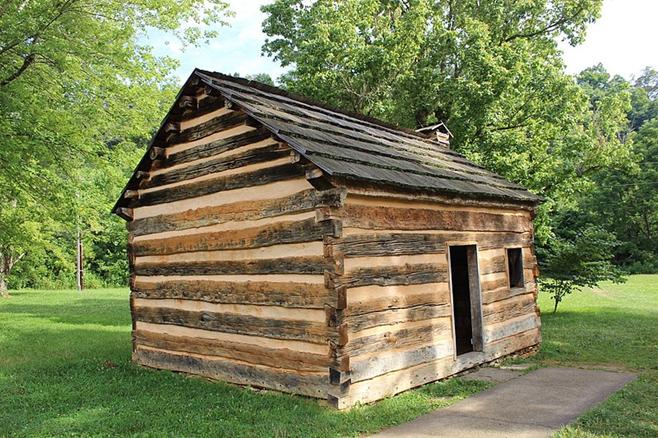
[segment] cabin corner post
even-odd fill
[[[351,384],[349,358],[343,351],[348,342],[347,327],[345,320],[345,310],[347,306],[346,293],[346,287],[340,282],[344,274],[344,256],[340,250],[339,243],[342,237],[342,206],[346,196],[346,192],[340,189],[320,190],[322,200],[316,208],[316,219],[318,223],[328,224],[325,228],[326,232],[323,241],[325,263],[326,267],[324,272],[325,286],[328,291],[329,298],[325,306],[327,320],[330,363],[328,370],[329,387],[327,397],[330,404],[340,410],[349,407],[345,402],[349,393],[349,388]]]
[[[129,220],[126,224],[126,229],[128,230],[127,249],[127,254],[129,273],[129,283],[130,295],[129,302],[131,318],[131,332],[132,354],[134,355],[136,348],[136,341],[135,334],[136,330],[135,309],[135,298],[134,294],[135,286],[135,255],[133,239],[134,241],[134,235],[131,230],[131,223]]]

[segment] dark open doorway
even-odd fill
[[[477,251],[475,245],[450,246],[450,261],[453,315],[455,335],[455,345],[457,356],[472,351],[480,351],[482,347],[481,322],[481,312],[479,282],[477,262]]]

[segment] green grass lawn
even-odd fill
[[[453,379],[429,385],[371,405],[359,407],[347,412],[338,412],[315,400],[269,392],[260,392],[164,371],[143,369],[130,363],[130,321],[127,289],[107,289],[79,293],[71,291],[14,291],[10,300],[0,300],[0,435],[46,436],[61,435],[102,435],[135,434],[145,436],[179,435],[354,436],[403,422],[436,408],[446,406],[487,387],[484,383]],[[568,365],[631,370],[640,374],[640,378],[580,419],[577,424],[560,432],[560,436],[658,436],[658,276],[634,276],[624,285],[603,285],[600,290],[588,291],[568,297],[555,316],[548,312],[542,316],[544,343],[541,352],[529,361],[541,365]],[[541,296],[541,308],[551,309],[549,300]]]
[[[111,436],[122,434],[135,434],[143,436],[189,436],[198,435],[225,436],[352,436],[375,431],[410,420],[433,409],[446,406],[488,387],[485,382],[470,382],[454,379],[432,384],[371,405],[359,407],[347,412],[339,412],[316,400],[266,391],[258,391],[197,378],[189,378],[175,373],[141,368],[130,362],[131,339],[127,289],[88,290],[82,294],[72,291],[14,291],[10,299],[0,301],[0,435],[39,436],[68,435],[88,435]]]
[[[639,378],[579,419],[575,425],[563,429],[557,436],[562,437],[624,436],[633,437],[658,437],[658,275],[636,275],[629,278],[626,283],[619,285],[605,283],[598,288],[569,296],[561,304],[556,314],[551,313],[553,307],[549,297],[540,295],[540,308],[545,309],[542,315],[543,344],[539,354],[529,361],[543,365],[557,365],[632,371],[638,374]]]

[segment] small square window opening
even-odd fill
[[[524,287],[523,264],[522,248],[509,248],[507,250],[508,270],[509,282],[510,288],[517,288]]]

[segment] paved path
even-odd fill
[[[469,437],[549,437],[562,426],[569,423],[635,378],[632,374],[565,368],[544,368],[507,381],[447,408],[435,411],[410,422],[384,431],[375,437],[424,437],[431,436],[464,438]]]

